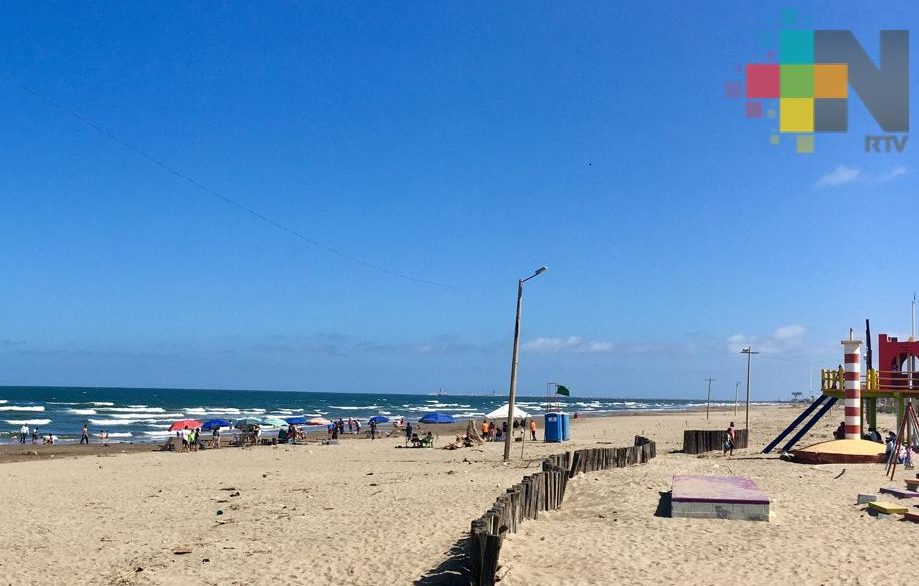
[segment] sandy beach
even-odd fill
[[[647,465],[590,474],[573,479],[562,509],[529,523],[505,541],[501,573],[505,584],[717,584],[729,580],[758,585],[791,581],[810,584],[905,583],[911,573],[905,564],[886,564],[897,557],[893,549],[914,533],[912,524],[875,520],[855,504],[856,495],[886,485],[882,465],[795,465],[757,452],[801,410],[795,406],[753,408],[751,447],[727,458],[715,453],[698,457],[680,453],[683,429],[719,429],[736,419],[742,428],[743,411],[714,411],[707,423],[704,412],[658,413],[577,420],[569,445],[533,443],[515,444],[512,464],[502,464],[503,443],[456,450],[402,448],[399,438],[344,441],[334,446],[308,445],[221,449],[184,454],[115,449],[79,456],[65,450],[46,457],[0,463],[0,493],[2,497],[0,576],[9,584],[314,584],[334,582],[353,584],[464,584],[456,549],[463,546],[471,521],[489,507],[498,494],[537,468],[539,456],[591,446],[628,446],[637,433],[656,440],[658,457]],[[675,473],[743,475],[753,478],[773,500],[771,522],[657,518],[655,512]],[[840,418],[838,411],[825,418],[800,445],[830,438]],[[437,440],[440,447],[452,439],[446,432]],[[899,470],[896,484],[914,472]],[[880,427],[894,425],[889,415]]]

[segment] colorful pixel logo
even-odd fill
[[[813,153],[815,133],[846,133],[849,129],[849,102],[853,91],[883,131],[887,133],[907,133],[909,128],[909,33],[905,30],[886,30],[880,32],[880,57],[877,66],[849,30],[781,30],[779,63],[753,63],[745,65],[745,82],[742,94],[747,100],[746,111],[747,118],[763,118],[765,104],[766,118],[778,118],[777,133],[773,131],[770,142],[778,145],[780,135],[794,135],[797,153]],[[908,136],[882,136],[867,135],[865,139],[865,151],[870,152],[891,152],[891,142],[899,153],[904,149]],[[740,88],[735,86],[734,97],[741,97]],[[767,55],[774,59],[774,52]]]

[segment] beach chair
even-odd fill
[[[160,447],[160,451],[176,451],[177,447],[178,438],[174,436],[170,436]]]
[[[434,444],[435,438],[433,435],[429,436],[426,435],[419,438],[419,442],[418,447],[434,449]]]

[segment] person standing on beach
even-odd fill
[[[369,424],[370,426],[370,430],[371,440],[375,440],[376,431],[377,427],[375,420],[371,419]]]
[[[529,425],[529,429],[531,434],[531,438],[532,442],[537,440],[536,433],[537,429],[537,425],[535,419],[531,418],[530,421]]]
[[[355,420],[355,426],[357,435],[358,434],[360,434],[361,426],[360,422],[359,420]]]
[[[348,433],[351,434],[353,433],[353,420],[350,416],[349,419],[347,423],[348,427]]]
[[[29,433],[29,426],[24,423],[20,429],[20,444],[25,444]]]
[[[39,432],[38,428],[33,428],[32,430],[31,437],[33,445],[38,443],[39,436]]]
[[[491,441],[490,432],[490,425],[486,417],[483,421],[481,426],[482,436],[485,441]]]
[[[89,432],[87,424],[84,424],[81,433],[80,445],[84,444],[85,442],[88,446],[89,444]]]
[[[733,455],[733,451],[735,444],[735,425],[733,421],[732,421],[729,426],[725,433],[724,446],[724,454],[728,454],[728,452],[731,457]]]
[[[413,429],[411,423],[409,422],[406,426],[405,428],[406,444],[406,446],[410,440],[411,442],[412,433]]]

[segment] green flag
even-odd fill
[[[562,385],[556,385],[556,394],[560,395],[569,396],[570,396],[570,392],[568,388]]]

